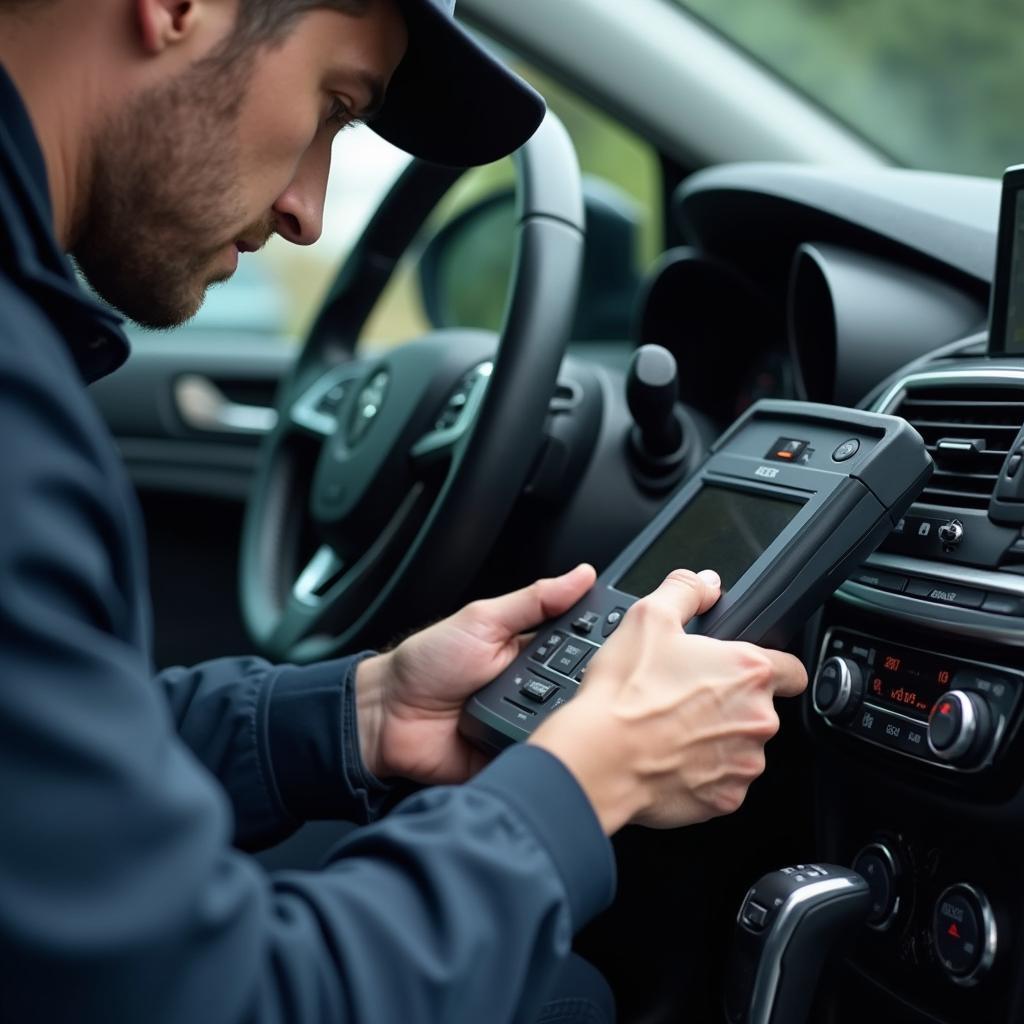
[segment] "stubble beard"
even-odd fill
[[[97,141],[90,187],[72,248],[76,262],[96,292],[124,315],[142,326],[161,329],[180,325],[197,313],[211,284],[230,275],[226,268],[216,269],[217,257],[224,259],[226,246],[244,229],[245,217],[239,187],[238,115],[252,63],[241,59],[221,61],[211,58],[194,66],[174,81],[151,88],[110,121]]]

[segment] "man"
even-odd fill
[[[763,766],[763,746],[778,727],[772,697],[802,691],[804,668],[788,655],[683,635],[680,625],[718,598],[717,577],[679,571],[633,609],[591,669],[581,694],[521,745],[488,764],[458,738],[456,720],[462,701],[512,660],[522,632],[571,606],[594,581],[589,567],[465,609],[385,654],[298,668],[239,658],[165,673],[152,683],[143,549],[137,511],[116,453],[82,385],[116,368],[127,353],[116,319],[80,291],[63,252],[71,252],[100,295],[139,323],[168,327],[195,313],[209,284],[230,275],[240,255],[276,232],[301,245],[318,237],[333,137],[344,125],[380,110],[377,131],[427,158],[468,164],[493,159],[523,143],[543,113],[539,98],[488,58],[429,0],[0,0],[0,780],[0,1020],[58,1022],[437,1022],[534,1021],[568,959],[571,935],[612,899],[615,870],[607,837],[630,821],[673,828],[734,810]],[[348,840],[322,872],[266,874],[241,849],[268,845],[311,818],[375,819],[398,795],[383,779],[404,778],[429,786]]]

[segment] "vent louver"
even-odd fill
[[[936,464],[936,471],[918,501],[951,509],[987,509],[1003,463],[1024,422],[1024,390],[1019,385],[951,384],[916,386],[907,390],[905,398],[892,411],[912,424],[923,437]]]

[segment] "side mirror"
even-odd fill
[[[516,211],[513,191],[503,189],[469,207],[444,226],[428,243],[418,265],[425,312],[434,328],[470,327],[498,330],[512,264],[512,242]],[[635,202],[618,188],[599,178],[584,178],[584,187],[587,239],[579,304],[572,334],[574,340],[621,340],[631,337],[634,309],[641,279],[637,266],[641,213]]]

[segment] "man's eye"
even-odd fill
[[[348,107],[342,100],[335,98],[332,103],[331,111],[328,117],[328,122],[339,129],[343,129],[352,125],[358,122]]]

